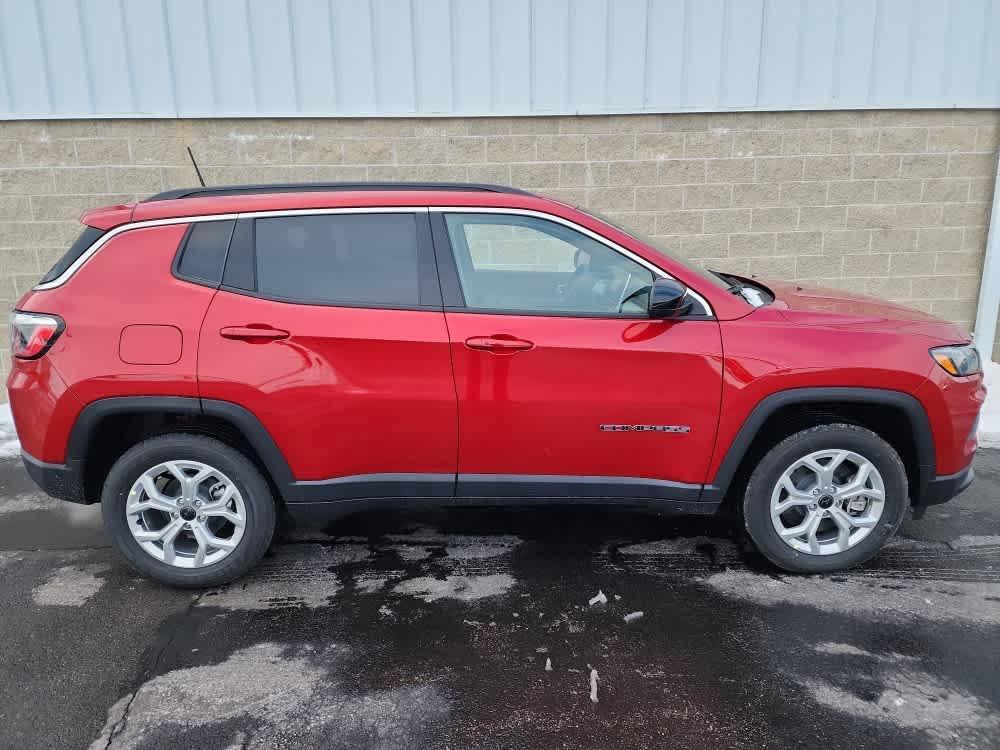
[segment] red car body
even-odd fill
[[[99,442],[127,445],[135,424],[107,420],[133,411],[160,420],[159,412],[235,433],[233,440],[253,451],[290,509],[313,510],[330,500],[369,502],[399,496],[440,500],[513,498],[657,500],[690,512],[716,510],[765,430],[780,431],[775,415],[820,408],[850,413],[897,445],[910,477],[911,502],[919,505],[946,500],[971,482],[977,415],[985,396],[981,376],[953,377],[927,353],[934,346],[969,342],[957,326],[916,311],[862,296],[768,282],[774,301],[756,308],[685,265],[595,217],[553,200],[511,191],[429,190],[324,190],[169,198],[91,211],[82,222],[108,232],[104,244],[59,284],[28,292],[17,310],[58,316],[66,326],[43,357],[15,360],[7,386],[28,469],[51,494],[88,503],[100,495],[100,474],[115,456],[95,455]],[[171,271],[191,217],[259,215],[263,212],[393,207],[506,209],[556,217],[611,241],[685,284],[707,300],[714,315],[697,321],[485,313],[443,303],[434,309],[395,309],[286,303],[183,279]]]

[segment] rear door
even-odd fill
[[[412,495],[447,497],[452,495],[456,468],[457,428],[456,402],[447,337],[426,211],[381,209],[360,211],[289,212],[238,219],[222,284],[209,309],[203,325],[199,358],[199,379],[202,398],[235,402],[252,412],[263,424],[284,455],[297,482],[306,484],[315,500]]]
[[[457,494],[471,496],[545,496],[660,497],[695,500],[705,476],[716,432],[721,388],[721,342],[718,324],[701,302],[689,320],[650,320],[646,313],[648,286],[660,271],[593,234],[555,218],[514,212],[431,211],[443,287],[459,403],[460,438]]]

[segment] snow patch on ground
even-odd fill
[[[962,535],[949,543],[951,547],[955,549],[966,548],[971,548],[1000,545],[1000,535]]]
[[[320,578],[313,581],[295,581],[290,585],[288,581],[278,579],[248,580],[244,582],[237,582],[206,593],[198,602],[198,606],[218,607],[230,610],[260,611],[284,608],[315,608],[329,605],[342,587],[337,581],[329,578]]]
[[[491,574],[493,575],[472,576],[450,575],[442,579],[430,577],[420,577],[404,581],[396,585],[393,590],[394,593],[414,596],[426,602],[432,602],[442,599],[455,599],[466,602],[506,594],[515,584],[515,579],[508,574]]]
[[[398,544],[387,548],[395,552],[403,560],[409,562],[415,562],[424,560],[431,556],[433,550],[429,547],[425,546]]]
[[[12,497],[5,497],[0,500],[0,516],[8,513],[25,512],[56,508],[62,508],[65,504],[60,500],[53,498],[42,492],[30,492],[16,495]]]
[[[996,729],[1000,724],[1000,719],[988,705],[975,696],[958,690],[934,676],[923,671],[905,669],[887,675],[880,694],[874,701],[857,695],[847,688],[829,682],[812,679],[799,680],[818,703],[849,715],[882,722],[888,722],[904,728],[924,732],[937,747],[951,747],[974,738],[975,734]]]
[[[707,545],[718,545],[722,540],[710,538],[703,536],[695,537],[680,537],[657,540],[629,545],[619,548],[619,553],[626,555],[648,556],[653,555],[687,555],[696,553],[699,547]]]
[[[364,594],[373,594],[381,592],[390,581],[397,581],[405,577],[406,573],[403,571],[390,571],[386,573],[364,572],[357,574],[353,580],[354,586],[357,591]]]
[[[405,559],[418,560],[430,555],[433,547],[445,547],[446,556],[458,560],[488,559],[502,556],[510,552],[523,541],[519,537],[511,535],[479,536],[443,533],[433,528],[422,527],[406,534],[393,534],[386,537],[397,544],[391,548],[395,550]],[[407,545],[417,547],[409,552],[404,552]]]
[[[104,579],[97,576],[107,572],[108,568],[107,564],[93,564],[81,566],[65,566],[55,570],[45,582],[33,590],[32,597],[35,604],[43,606],[68,606],[81,607],[103,588]]]
[[[894,662],[913,658],[894,652],[887,654],[877,654],[847,643],[830,642],[826,642],[815,645],[814,650],[820,653],[837,656],[856,656],[871,660],[886,661]]]
[[[348,655],[347,649],[336,644],[322,649],[263,643],[233,653],[227,660],[217,664],[179,669],[155,677],[110,707],[105,725],[91,749],[132,748],[168,742],[180,732],[205,728],[205,735],[215,746],[234,745],[246,748],[301,747],[327,746],[333,737],[343,747],[360,747],[405,748],[420,744],[421,733],[448,714],[448,703],[431,684],[397,688],[356,695],[348,694],[323,664],[338,668]],[[214,734],[226,730],[225,722],[248,717],[255,719],[251,730],[230,730],[230,736]]]
[[[266,558],[258,567],[239,580],[208,592],[198,600],[198,606],[237,610],[258,611],[285,608],[315,608],[331,605],[342,588],[336,570],[337,566],[367,560],[370,555],[368,548],[361,545],[349,544],[320,545],[316,544],[296,544],[280,549],[274,556]]]
[[[799,606],[872,619],[886,618],[908,623],[914,616],[933,621],[967,621],[992,624],[1000,623],[1000,584],[979,582],[934,581],[932,586],[920,581],[908,582],[897,579],[873,577],[854,577],[839,581],[817,576],[773,576],[738,570],[727,570],[701,579],[704,584],[727,597],[766,606]]]
[[[0,404],[0,458],[8,458],[19,457],[21,448],[15,428],[13,419],[9,403]]]
[[[978,439],[980,447],[993,448],[1000,448],[1000,364],[992,361],[984,364],[984,384],[987,390],[987,398],[981,410],[978,431]]]

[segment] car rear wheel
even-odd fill
[[[804,430],[785,439],[767,453],[751,475],[744,498],[743,515],[747,531],[759,551],[777,566],[793,572],[820,573],[852,567],[871,559],[899,527],[906,509],[908,491],[905,467],[895,450],[874,432],[853,424],[828,424]]]
[[[102,500],[104,521],[114,546],[137,571],[173,586],[196,587],[219,585],[242,575],[260,560],[272,540],[275,524],[275,506],[268,484],[254,465],[241,453],[213,438],[188,434],[170,434],[146,440],[129,449],[113,466],[105,482]]]

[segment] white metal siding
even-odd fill
[[[357,116],[542,114],[872,108],[1000,107],[1000,0],[0,0],[0,118],[178,116]]]

